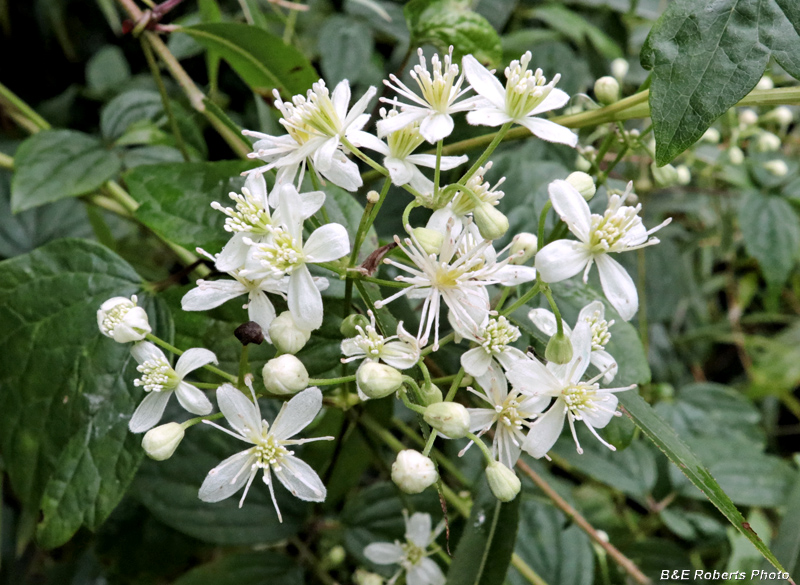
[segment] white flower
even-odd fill
[[[276,98],[275,104],[281,111],[283,116],[280,121],[289,134],[285,136],[277,137],[245,130],[246,135],[258,138],[249,157],[261,159],[269,164],[247,172],[261,174],[273,168],[278,168],[277,183],[292,183],[302,167],[297,185],[301,184],[306,161],[312,161],[315,171],[335,184],[349,191],[355,191],[363,184],[356,164],[348,159],[342,149],[341,138],[349,139],[351,133],[361,130],[369,120],[369,115],[364,113],[376,90],[373,86],[348,110],[351,96],[349,83],[346,79],[339,82],[331,95],[322,79],[314,84],[305,97],[301,95],[294,96],[291,103],[284,102],[276,90],[274,94]]]
[[[464,191],[457,191],[450,202],[446,206],[434,211],[426,225],[428,229],[444,232],[448,223],[451,219],[454,221],[455,235],[459,234],[468,215],[473,213],[478,203],[471,195]],[[479,167],[475,174],[468,180],[465,186],[475,195],[480,202],[496,206],[505,195],[504,191],[497,189],[506,181],[505,177],[501,177],[493,187],[483,177],[492,167],[493,162],[489,161],[483,166]]]
[[[510,345],[520,337],[520,331],[503,316],[493,316],[483,323],[477,334],[469,331],[462,332],[456,329],[457,333],[470,340],[475,342],[479,345],[461,354],[461,364],[467,373],[478,379],[479,384],[490,368],[501,366],[507,370],[515,360],[526,358],[524,352]]]
[[[444,56],[444,62],[440,61],[438,54],[434,54],[431,60],[432,75],[429,70],[421,48],[417,50],[421,62],[409,73],[419,86],[421,96],[416,94],[394,75],[390,75],[390,81],[383,82],[413,104],[403,103],[394,98],[390,99],[382,98],[381,101],[392,104],[401,108],[401,114],[377,122],[378,134],[382,137],[418,121],[420,133],[431,145],[450,135],[454,127],[454,123],[451,114],[472,109],[474,97],[455,103],[470,89],[469,85],[462,89],[464,78],[463,74],[459,76],[459,66],[452,62],[452,46],[448,54]]]
[[[617,361],[605,349],[606,344],[610,341],[611,335],[609,328],[614,324],[614,320],[608,321],[604,319],[605,307],[601,301],[593,301],[584,307],[579,314],[577,323],[588,322],[592,335],[592,350],[590,354],[590,361],[597,369],[604,373],[604,382],[612,382],[618,370]],[[557,332],[557,326],[554,314],[546,309],[538,308],[530,311],[528,317],[538,329],[547,335],[552,336]],[[567,324],[562,320],[563,330],[569,336],[571,331]]]
[[[251,278],[273,277],[277,279],[288,275],[287,298],[289,309],[296,324],[305,330],[316,330],[322,325],[323,307],[320,291],[306,264],[323,263],[339,259],[350,252],[350,242],[346,228],[339,224],[332,223],[321,226],[310,235],[307,242],[303,243],[303,204],[297,196],[297,190],[291,185],[284,185],[280,192],[278,207],[282,224],[270,226],[270,236],[264,241],[243,240],[252,246],[243,271],[239,274]]]
[[[444,527],[443,522],[433,531],[431,515],[417,512],[410,516],[404,511],[406,527],[405,536],[406,542],[401,544],[398,540],[393,543],[385,542],[373,543],[364,548],[364,556],[375,564],[401,564],[401,569],[392,579],[389,583],[394,583],[402,572],[406,572],[406,585],[444,585],[446,580],[444,574],[436,563],[427,557],[433,552],[428,552],[428,548],[433,544]]]
[[[567,418],[579,454],[583,452],[576,435],[575,421],[582,421],[596,438],[611,450],[616,449],[600,437],[594,429],[606,427],[612,417],[621,415],[616,410],[618,400],[613,393],[631,389],[637,386],[600,389],[597,381],[603,374],[584,382],[582,378],[589,364],[592,347],[592,333],[588,323],[580,321],[570,336],[573,349],[573,359],[565,365],[550,363],[545,366],[534,358],[515,362],[507,374],[514,388],[521,392],[541,397],[556,399],[551,407],[532,424],[522,449],[532,456],[538,458],[544,456],[556,442]]]
[[[371,309],[368,313],[371,323],[365,327],[354,325],[358,334],[354,337],[343,340],[341,344],[341,351],[346,357],[341,360],[344,364],[359,359],[366,359],[372,361],[382,361],[395,368],[403,370],[413,367],[420,360],[420,349],[417,340],[404,329],[401,321],[397,326],[397,334],[386,338],[377,332],[375,317]]]
[[[592,214],[587,203],[577,190],[566,181],[556,180],[550,184],[548,189],[553,207],[579,241],[562,239],[549,243],[535,255],[535,266],[544,282],[559,282],[584,271],[583,280],[587,281],[589,271],[593,263],[597,264],[603,291],[610,302],[624,320],[631,320],[638,308],[638,297],[636,287],[632,279],[620,264],[607,255],[611,252],[624,252],[659,243],[658,239],[648,237],[671,222],[671,218],[650,230],[646,230],[638,214],[641,209],[641,203],[633,207],[623,205],[633,189],[630,182],[623,196],[611,195],[605,215]]]
[[[577,143],[577,135],[566,128],[555,123],[535,116],[545,112],[563,107],[569,101],[569,96],[564,92],[554,87],[561,77],[557,74],[548,84],[540,68],[533,72],[527,69],[532,54],[528,50],[519,61],[512,61],[505,70],[506,86],[502,86],[495,76],[478,62],[472,55],[465,56],[462,62],[465,74],[474,89],[483,99],[476,103],[474,110],[467,115],[467,119],[470,124],[496,127],[511,122],[524,126],[533,134],[547,141],[564,144],[574,147]]]
[[[399,276],[395,279],[412,285],[385,299],[374,303],[377,309],[404,295],[411,299],[424,299],[417,338],[422,345],[426,344],[432,330],[434,334],[434,349],[438,349],[439,329],[439,311],[442,298],[450,311],[450,320],[462,331],[478,332],[490,309],[487,285],[496,284],[511,286],[534,280],[536,271],[529,267],[509,265],[509,258],[498,262],[496,253],[489,240],[477,242],[469,230],[465,230],[456,238],[453,233],[453,222],[449,221],[439,254],[428,254],[412,233],[403,242],[395,235],[395,241],[412,262],[413,267],[388,258],[383,261],[402,270],[411,276]]]
[[[142,307],[137,306],[137,298],[134,294],[130,299],[123,297],[114,297],[105,301],[97,312],[97,321],[99,330],[104,335],[113,339],[119,343],[124,343],[143,340],[151,330],[147,314]]]
[[[139,342],[131,347],[131,353],[138,364],[137,370],[142,376],[134,381],[134,385],[143,387],[147,394],[135,411],[129,423],[129,429],[135,433],[143,432],[153,427],[161,418],[171,395],[175,393],[182,407],[193,414],[206,415],[212,411],[212,404],[203,392],[193,385],[184,381],[187,374],[210,363],[218,364],[215,354],[207,349],[197,348],[189,349],[182,354],[173,369],[162,351],[150,342]]]
[[[226,499],[245,487],[239,506],[243,505],[248,491],[259,470],[263,470],[263,481],[269,488],[271,497],[280,521],[283,522],[275,497],[271,471],[294,496],[305,501],[323,502],[326,496],[326,489],[316,472],[306,463],[295,456],[287,447],[320,440],[332,440],[334,437],[318,437],[306,439],[290,439],[313,421],[322,406],[322,393],[315,387],[306,389],[284,404],[271,426],[262,418],[257,399],[250,384],[252,400],[231,385],[225,384],[217,389],[217,399],[220,409],[233,431],[224,428],[210,421],[204,422],[253,446],[226,459],[209,472],[199,490],[198,497],[204,502],[216,502]]]
[[[511,469],[514,466],[520,454],[526,431],[531,425],[531,421],[538,417],[550,401],[549,397],[534,396],[514,388],[509,394],[507,381],[500,368],[492,363],[478,382],[482,385],[480,391],[469,388],[468,390],[488,404],[490,408],[468,408],[471,422],[470,431],[481,436],[495,426],[492,448],[493,457]]]
[[[412,154],[425,140],[419,130],[421,121],[416,120],[408,125],[389,133],[385,143],[376,137],[365,132],[356,133],[353,139],[359,144],[384,155],[383,164],[387,169],[394,184],[400,186],[407,184],[420,193],[425,195],[433,192],[433,182],[424,175],[417,167],[421,166],[429,168],[436,168],[436,156],[431,154]],[[443,156],[440,160],[440,171],[449,170],[469,160],[465,154],[461,156]],[[383,120],[390,120],[400,115],[396,109],[392,109],[387,113],[383,108],[379,111]]]

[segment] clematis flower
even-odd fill
[[[215,354],[207,349],[195,348],[185,351],[179,358],[173,370],[164,353],[152,343],[144,341],[131,346],[131,353],[138,364],[137,371],[143,375],[134,381],[134,385],[143,388],[147,394],[135,411],[129,423],[129,429],[136,434],[146,431],[158,423],[172,394],[176,395],[182,407],[193,414],[206,415],[212,411],[212,404],[203,392],[195,386],[183,380],[191,372],[205,365],[218,363]]]
[[[590,362],[599,370],[606,373],[603,378],[606,383],[613,381],[618,369],[617,363],[614,357],[604,349],[611,338],[610,327],[614,324],[614,320],[608,321],[604,320],[605,307],[601,301],[594,301],[583,307],[579,314],[577,323],[588,322],[592,335],[592,350],[590,354]],[[557,332],[557,326],[554,314],[546,309],[538,308],[530,311],[528,317],[538,329],[547,335],[552,336]],[[567,324],[562,321],[564,332],[568,335],[572,332]]]
[[[389,87],[412,103],[404,103],[395,98],[380,98],[383,102],[392,104],[402,109],[400,114],[377,122],[378,135],[382,137],[414,123],[419,123],[419,132],[429,143],[433,144],[450,135],[455,125],[451,114],[472,109],[474,97],[455,102],[471,89],[468,84],[462,89],[464,75],[459,75],[459,67],[452,60],[453,46],[442,62],[436,53],[431,59],[431,73],[428,69],[422,49],[417,49],[420,61],[409,74],[418,84],[421,96],[416,94],[394,75],[390,75],[390,80],[383,82]]]
[[[331,95],[323,80],[319,80],[305,96],[299,95],[293,97],[291,103],[282,100],[278,92],[274,92],[276,105],[284,115],[279,122],[287,129],[288,135],[277,137],[246,130],[245,135],[258,138],[249,157],[263,160],[269,164],[247,172],[261,174],[274,168],[278,169],[277,180],[279,184],[294,182],[299,170],[300,176],[297,184],[301,185],[306,162],[313,162],[315,172],[348,191],[355,191],[363,184],[356,164],[345,156],[341,139],[350,137],[351,133],[361,130],[369,120],[369,115],[364,113],[376,90],[373,86],[348,110],[351,96],[349,83],[346,79],[339,82]]]
[[[532,56],[529,50],[517,61],[513,60],[505,70],[507,80],[504,88],[497,78],[471,55],[466,55],[462,62],[465,74],[480,98],[467,116],[467,120],[470,124],[494,127],[510,122],[522,125],[539,138],[551,142],[576,146],[578,136],[568,129],[553,122],[535,116],[545,112],[563,107],[569,101],[569,95],[555,87],[561,76],[557,74],[548,84],[540,68],[533,73],[527,68]]]
[[[334,437],[319,437],[304,439],[291,439],[315,419],[322,406],[322,394],[316,386],[301,392],[284,404],[271,426],[261,418],[260,408],[251,384],[249,384],[252,400],[230,384],[224,384],[217,389],[217,399],[220,409],[233,431],[207,420],[202,421],[252,446],[226,459],[208,473],[199,490],[198,497],[203,501],[212,503],[226,499],[245,487],[239,503],[240,509],[259,470],[263,470],[263,481],[268,487],[278,518],[283,522],[275,496],[272,474],[296,497],[304,501],[323,502],[326,496],[326,489],[316,472],[306,463],[294,455],[288,447],[321,440],[333,440]]]
[[[406,528],[405,535],[406,542],[401,544],[398,540],[393,543],[385,542],[373,543],[364,548],[364,556],[374,563],[384,565],[399,564],[401,568],[388,583],[394,583],[405,570],[407,585],[444,585],[446,578],[438,565],[428,557],[434,552],[427,551],[444,528],[443,521],[433,531],[431,515],[417,512],[410,516],[404,511]]]
[[[321,226],[310,235],[307,242],[303,243],[303,205],[297,196],[297,191],[293,185],[285,185],[281,187],[278,209],[281,215],[281,225],[271,225],[269,237],[264,241],[243,240],[251,246],[244,269],[239,274],[251,279],[271,277],[277,280],[288,275],[287,300],[292,317],[297,325],[303,329],[314,330],[321,326],[323,317],[323,306],[320,291],[306,264],[323,263],[339,259],[350,252],[350,242],[346,228],[339,224],[332,223]]]
[[[355,133],[353,139],[367,148],[384,155],[383,164],[387,169],[394,184],[400,186],[407,184],[423,195],[433,192],[433,182],[424,175],[417,167],[436,168],[436,156],[429,154],[412,154],[425,140],[420,131],[420,122],[417,120],[404,127],[389,133],[385,143],[376,137],[366,132]],[[449,170],[469,160],[465,154],[461,156],[443,156],[440,160],[440,170]],[[392,109],[388,113],[382,108],[380,113],[383,120],[391,120],[400,115],[396,109]]]
[[[479,345],[463,353],[461,357],[461,364],[466,372],[474,377],[482,384],[481,379],[490,369],[502,367],[508,369],[517,359],[525,359],[525,353],[510,345],[520,337],[520,331],[503,316],[490,316],[488,320],[483,323],[476,334],[467,330],[462,332],[455,327],[457,333]]]
[[[125,343],[133,341],[139,341],[145,338],[147,334],[151,332],[148,316],[142,307],[137,306],[137,296],[133,295],[130,299],[123,297],[114,297],[105,301],[97,312],[97,321],[100,332],[104,335],[113,339],[119,343]]]
[[[407,332],[403,327],[402,321],[397,324],[397,334],[386,338],[377,332],[374,313],[370,310],[368,313],[371,323],[364,328],[359,325],[355,327],[358,333],[355,337],[343,340],[341,344],[341,351],[346,357],[341,359],[342,363],[348,363],[355,360],[364,359],[372,361],[381,361],[395,368],[403,370],[411,368],[420,360],[420,349],[416,339]]]
[[[522,449],[532,456],[538,458],[544,456],[554,445],[560,434],[566,417],[579,454],[583,452],[576,434],[575,421],[582,421],[596,438],[612,451],[616,449],[600,437],[595,429],[605,427],[613,416],[621,416],[616,410],[618,400],[614,393],[635,388],[635,384],[631,386],[601,389],[597,381],[604,376],[604,372],[587,381],[581,380],[589,364],[592,347],[592,333],[588,323],[580,321],[569,337],[573,348],[573,359],[561,366],[550,362],[546,366],[534,358],[516,361],[507,373],[508,379],[518,392],[534,396],[555,399],[549,409],[532,424]]]
[[[549,283],[562,281],[583,271],[583,281],[587,281],[590,268],[593,263],[597,264],[603,291],[610,302],[624,320],[631,320],[638,308],[638,297],[636,287],[632,279],[620,264],[608,256],[608,253],[626,252],[659,243],[659,239],[648,237],[670,223],[671,217],[650,230],[646,230],[638,214],[641,209],[641,203],[634,207],[622,205],[633,190],[630,182],[623,196],[610,195],[607,209],[603,215],[592,214],[587,203],[577,190],[566,181],[556,180],[549,185],[548,189],[553,207],[579,241],[559,240],[549,243],[536,254],[535,266],[543,280]]]

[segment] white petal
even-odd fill
[[[341,343],[341,351],[344,356],[349,357],[355,356],[357,355],[365,357],[365,353],[361,347],[355,342],[354,338],[344,339]]]
[[[540,308],[530,310],[528,317],[537,328],[548,336],[554,335],[557,331],[557,323],[554,315],[550,310]]]
[[[538,137],[549,142],[564,144],[573,147],[577,146],[578,136],[567,128],[550,121],[539,118],[526,117],[516,120],[520,124],[525,127],[532,133]]]
[[[452,133],[454,126],[454,122],[452,118],[449,114],[433,113],[424,118],[420,125],[420,133],[429,143],[433,144],[446,137]]]
[[[565,416],[564,406],[561,400],[557,400],[548,412],[534,422],[530,429],[522,447],[525,452],[536,458],[541,458],[551,449],[559,437],[563,428]]]
[[[605,305],[599,300],[595,300],[586,305],[582,308],[580,312],[576,323],[592,318],[595,312],[599,312],[599,319],[604,319]]]
[[[201,348],[193,348],[186,351],[181,355],[176,364],[174,369],[179,378],[183,379],[188,373],[210,363],[217,364],[218,362],[214,353],[209,350]]]
[[[591,211],[585,199],[575,188],[566,181],[556,179],[548,187],[550,199],[556,212],[574,234],[582,241],[588,242],[591,223]]]
[[[410,154],[405,160],[415,165],[422,166],[429,168],[435,168],[436,164],[436,156],[429,154]],[[442,156],[440,162],[440,170],[450,170],[462,164],[468,160],[468,158],[465,154],[461,156]]]
[[[374,86],[370,86],[364,94],[352,107],[344,120],[344,125],[347,127],[352,126],[356,127],[360,130],[365,125],[369,118],[369,115],[362,116],[370,102],[377,92],[377,90]]]
[[[461,357],[461,364],[465,371],[472,376],[477,377],[484,375],[488,369],[492,360],[492,356],[485,351],[482,347],[475,347],[465,352]]]
[[[473,110],[467,113],[467,120],[469,124],[473,125],[495,127],[500,126],[512,120],[503,110],[491,107]]]
[[[187,292],[181,300],[181,306],[184,311],[201,311],[214,308],[245,293],[247,289],[238,281],[224,279],[226,280],[208,281],[200,281],[197,287]]]
[[[506,90],[497,78],[471,55],[466,55],[462,60],[462,65],[464,74],[476,93],[490,101],[498,108],[503,108],[505,105]]]
[[[446,206],[433,212],[430,217],[426,225],[426,228],[438,231],[445,233],[447,228],[447,224],[450,219],[455,217],[453,210],[450,206]]]
[[[507,286],[514,286],[535,280],[536,276],[536,272],[535,268],[526,266],[508,264],[493,272],[493,276],[499,280],[500,284]]]
[[[281,222],[286,228],[289,234],[298,241],[302,241],[302,204],[297,190],[295,186],[291,184],[281,186],[279,193],[278,208],[280,215]]]
[[[559,282],[580,273],[589,261],[591,256],[585,246],[580,242],[569,240],[558,240],[548,244],[535,255],[535,267],[543,281],[549,283]]]
[[[530,112],[527,114],[530,116],[536,115],[545,112],[561,108],[567,104],[570,98],[567,93],[557,88],[552,88],[550,92],[546,98]]]
[[[409,517],[406,523],[406,528],[405,535],[406,539],[423,549],[427,548],[430,540],[432,529],[432,524],[431,515],[424,513],[416,512]]]
[[[307,219],[312,216],[323,206],[326,196],[325,192],[319,191],[311,191],[313,192],[301,193],[299,196],[301,203],[301,210],[300,215],[303,219]]]
[[[514,440],[517,434],[521,435],[519,442],[524,442],[524,435],[521,431],[500,425],[496,431],[494,442],[497,446],[497,450],[498,460],[512,470],[521,454],[521,447],[516,444]]]
[[[322,406],[322,392],[316,387],[311,387],[297,394],[283,406],[273,424],[271,432],[277,439],[284,440],[290,438],[310,424],[316,416]]]
[[[213,409],[213,405],[202,390],[186,382],[180,382],[175,390],[175,393],[181,406],[186,410],[191,413],[203,416],[210,414]]]
[[[360,188],[363,184],[358,167],[354,162],[346,158],[343,153],[337,151],[333,158],[329,169],[320,172],[323,176],[334,184],[348,191],[353,192]]]
[[[253,173],[248,174],[244,185],[255,199],[261,203],[262,207],[266,209],[268,205],[268,195],[266,182],[262,173],[253,172]]]
[[[281,462],[281,468],[272,468],[281,483],[296,497],[302,500],[307,501],[321,502],[325,500],[326,494],[326,489],[318,475],[309,465],[300,459],[292,455],[286,455]]]
[[[526,354],[517,348],[508,345],[503,351],[494,356],[495,358],[505,370],[510,369],[516,361],[528,359],[527,358]]]
[[[238,269],[244,264],[249,247],[242,239],[253,235],[247,232],[236,232],[224,247],[217,257],[215,263],[216,268],[222,272],[229,272]]]
[[[331,223],[322,226],[315,230],[309,237],[303,248],[303,253],[305,254],[307,262],[314,263],[327,262],[336,260],[350,253],[350,242],[348,233],[345,227],[339,224]]]
[[[346,116],[351,96],[351,92],[348,79],[344,79],[338,83],[331,94],[331,101],[337,114],[342,122],[343,122]]]
[[[250,454],[249,450],[245,450],[225,459],[208,473],[199,490],[198,496],[201,501],[212,503],[226,499],[243,487],[249,478],[251,472],[250,468],[254,460],[254,456]]]
[[[408,369],[414,366],[419,360],[419,350],[406,342],[398,341],[392,341],[384,344],[380,358],[387,364],[395,368],[402,370]]]
[[[139,405],[133,415],[129,423],[130,432],[137,433],[145,432],[154,426],[160,421],[172,391],[164,391],[158,392],[154,391],[148,393]]]
[[[604,350],[593,350],[590,356],[591,363],[600,371],[606,371],[604,378],[605,382],[607,383],[612,382],[618,371],[618,366],[616,360],[611,354]]]
[[[619,263],[605,254],[600,254],[595,259],[597,265],[604,294],[611,304],[625,321],[629,321],[636,313],[638,309],[638,296],[636,287],[631,277]]]
[[[259,438],[261,434],[261,418],[259,409],[247,396],[230,384],[223,384],[216,391],[217,402],[220,410],[232,428],[242,435],[249,438]]]
[[[316,151],[313,157],[315,168],[322,172],[329,170],[332,164],[334,154],[337,150],[340,144],[338,136],[334,136],[324,141]]]
[[[379,137],[384,137],[393,132],[401,129],[423,118],[427,115],[427,110],[419,109],[415,109],[402,112],[394,116],[379,120],[376,125]]]
[[[435,562],[429,558],[422,558],[419,563],[413,566],[407,571],[406,578],[407,585],[444,585],[446,581],[445,577],[439,566]]]
[[[604,428],[612,419],[618,403],[618,399],[614,393],[603,393],[602,391],[598,393],[598,398],[601,396],[605,399],[598,404],[603,408],[592,411],[585,412],[583,416],[585,423],[595,428]]]
[[[293,319],[300,328],[312,331],[318,329],[322,324],[324,309],[320,292],[306,266],[301,266],[293,271],[290,277],[287,298],[288,305]]]
[[[507,378],[516,389],[527,395],[557,395],[562,389],[564,384],[559,380],[542,364],[534,358],[523,360],[515,362],[507,373]]]
[[[372,543],[365,547],[363,554],[367,559],[376,564],[382,565],[398,563],[406,556],[401,546],[393,543],[383,542],[379,543]]]
[[[388,171],[393,182],[399,186],[404,185],[410,182],[413,176],[413,171],[415,167],[410,163],[394,157],[389,156],[384,159],[384,164]]]
[[[168,361],[162,351],[152,343],[147,341],[142,341],[132,345],[130,351],[135,360],[140,364],[150,360],[161,360]]]
[[[389,155],[389,149],[388,145],[375,136],[366,132],[360,131],[348,133],[348,140],[353,143],[358,148],[364,147],[384,155]]]
[[[268,330],[270,325],[275,318],[276,314],[274,307],[272,303],[264,292],[259,290],[251,292],[249,296],[248,307],[248,316],[250,320],[256,322],[261,328],[266,339],[269,340]]]

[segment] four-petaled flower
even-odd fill
[[[381,361],[397,369],[404,370],[413,367],[420,360],[420,349],[417,340],[404,329],[402,321],[397,324],[397,334],[389,337],[385,337],[377,332],[375,315],[371,310],[367,312],[371,323],[365,327],[356,324],[357,336],[342,340],[341,347],[342,354],[347,357],[340,359],[344,364],[355,360],[364,359],[375,361]]]

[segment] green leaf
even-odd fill
[[[454,61],[458,63],[464,55],[471,54],[486,66],[499,66],[502,56],[502,49],[500,37],[490,23],[483,17],[470,9],[470,2],[463,0],[412,0],[404,6],[404,13],[411,36],[412,45],[432,44],[445,53],[452,44],[454,51]]]
[[[728,496],[697,457],[679,437],[676,432],[659,417],[655,412],[637,393],[629,391],[618,394],[621,410],[630,417],[637,425],[664,453],[726,518],[734,528],[748,538],[764,557],[778,569],[783,570],[775,556],[746,522],[742,515]]]
[[[224,229],[224,214],[209,207],[212,201],[218,201],[226,207],[232,203],[228,196],[231,191],[239,192],[245,180],[239,174],[252,166],[248,162],[227,161],[210,163],[170,163],[137,167],[124,176],[131,195],[140,204],[135,216],[144,224],[159,234],[190,249],[200,246],[212,253],[219,252],[229,238],[229,234]]]
[[[313,67],[301,52],[291,45],[285,44],[281,38],[257,27],[236,23],[208,23],[181,28],[180,32],[188,34],[207,49],[213,51],[228,62],[231,66],[252,90],[262,95],[270,95],[271,89],[278,89],[285,95],[304,94],[319,77]]]
[[[795,482],[787,501],[786,511],[780,523],[777,535],[772,544],[772,549],[779,560],[790,574],[795,575],[800,567],[800,483]],[[784,580],[761,581],[770,585],[786,584]],[[769,567],[764,562],[764,568]]]
[[[532,17],[545,23],[551,28],[560,32],[579,46],[585,46],[587,39],[598,52],[607,59],[619,58],[623,56],[621,49],[614,41],[600,29],[588,22],[584,17],[562,5],[553,3],[533,9],[530,13]]]
[[[63,545],[82,525],[95,530],[116,506],[130,483],[141,458],[140,438],[127,431],[127,422],[143,393],[131,383],[136,373],[127,347],[102,336],[97,328],[96,311],[107,298],[141,293],[141,280],[126,262],[99,244],[83,240],[57,240],[28,254],[0,263],[0,321],[4,324],[0,338],[0,445],[13,490],[27,510],[42,509],[44,517],[36,532],[40,545],[47,548]],[[151,302],[141,299],[150,310],[151,323],[163,337],[172,337],[168,315],[156,313]]]
[[[657,164],[664,165],[697,141],[714,121],[755,87],[772,56],[791,75],[800,80],[800,35],[797,24],[800,20],[800,5],[794,0],[720,0],[710,3],[693,0],[676,0],[671,3],[653,27],[641,52],[642,65],[653,72],[650,90],[650,107],[655,131]]]
[[[173,582],[173,585],[260,585],[267,583],[274,585],[304,585],[303,570],[290,559],[277,553],[269,551],[257,551],[232,554],[200,566],[192,570]]]
[[[131,71],[123,52],[118,46],[106,45],[96,52],[88,62],[86,68],[86,81],[89,91],[101,96],[116,93],[131,78]]]
[[[132,124],[145,120],[154,121],[156,117],[163,113],[163,105],[159,93],[155,91],[135,89],[120,94],[103,107],[101,112],[100,125],[102,135],[108,140],[112,141],[122,137]]]
[[[754,191],[745,195],[739,214],[739,223],[747,253],[758,261],[765,279],[770,286],[779,287],[785,283],[796,263],[797,251],[800,246],[800,221],[792,207],[785,199],[775,196],[765,196]]]
[[[512,502],[502,503],[493,496],[484,478],[478,488],[465,529],[460,539],[447,575],[447,585],[490,585],[503,582],[509,566],[514,549],[520,515],[520,505],[522,498],[519,494]]]
[[[120,166],[120,160],[104,148],[100,141],[80,132],[69,130],[50,130],[37,133],[24,141],[16,151],[15,160],[15,172],[12,182],[12,209],[15,213],[61,199],[83,195],[95,190],[118,173]]]
[[[354,237],[360,223],[363,214],[364,208],[354,195],[334,185],[329,185],[324,188],[326,193],[325,208],[332,223],[338,223],[346,227],[349,234]],[[378,238],[373,225],[367,232],[360,251],[358,261],[363,262],[378,246]]]
[[[335,15],[326,20],[319,34],[318,46],[320,55],[320,63],[323,74],[329,85],[333,86],[343,79],[348,79],[351,85],[359,81],[366,70],[364,64],[370,60],[373,47],[372,31],[362,21],[342,15]]]

